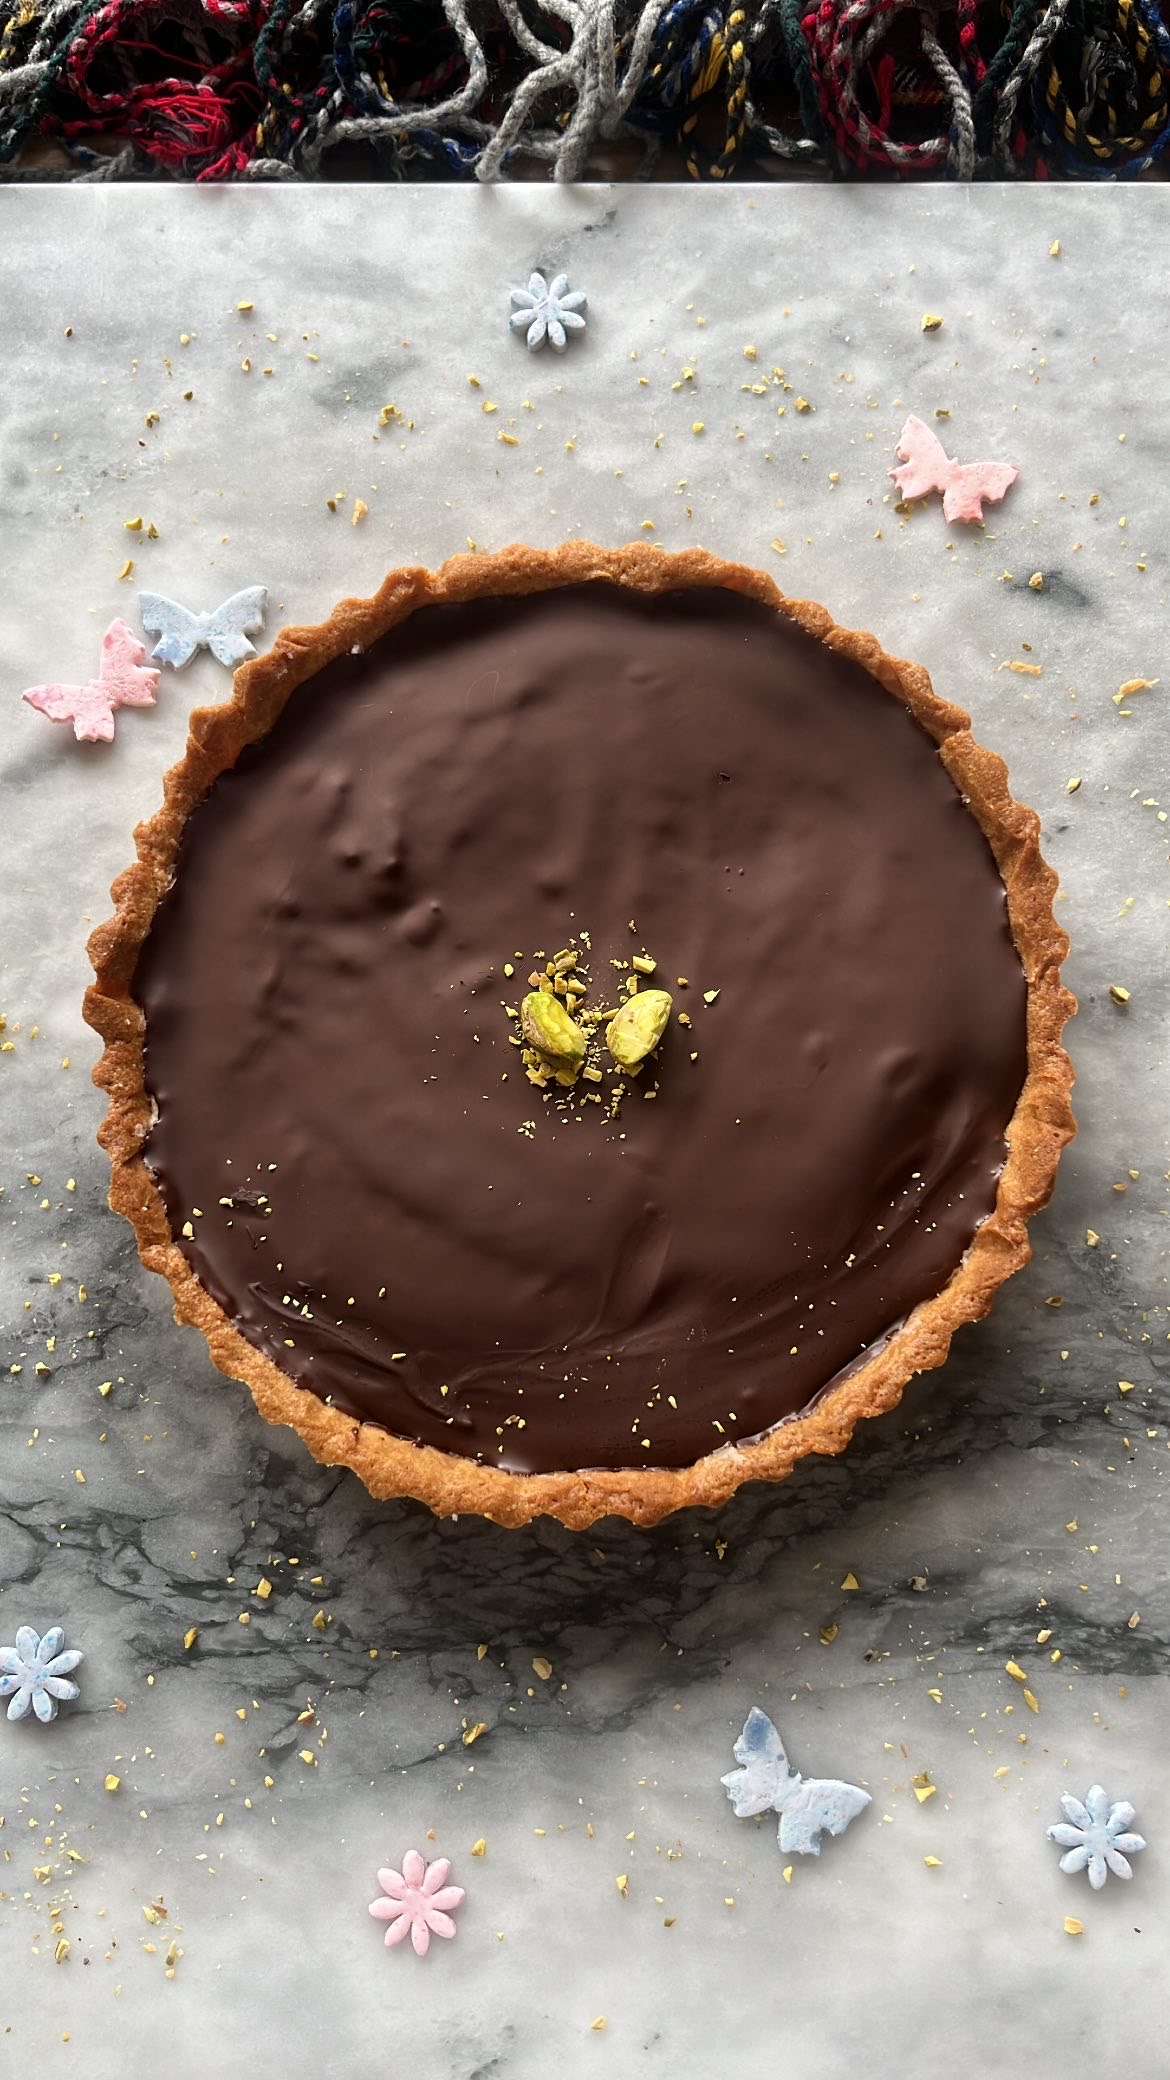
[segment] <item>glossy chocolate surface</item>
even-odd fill
[[[525,598],[423,609],[366,655],[344,657],[296,692],[270,734],[219,779],[191,821],[134,983],[147,1017],[147,1080],[159,1111],[146,1151],[191,1266],[244,1335],[304,1388],[396,1433],[517,1471],[684,1464],[791,1416],[944,1283],[993,1205],[1005,1131],[1025,1076],[1025,986],[993,857],[924,732],[866,673],[762,606],[713,589],[646,598],[600,584]],[[624,976],[609,965],[647,948],[682,1011],[619,1113],[528,1084],[508,1020],[531,967],[583,931],[591,938],[594,1000],[615,1002]]]

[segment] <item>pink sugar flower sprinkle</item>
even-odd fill
[[[427,1864],[419,1852],[410,1849],[404,1857],[401,1872],[386,1868],[378,1870],[378,1881],[386,1897],[373,1901],[368,1908],[372,1918],[389,1923],[384,1940],[388,1949],[403,1941],[409,1932],[415,1952],[422,1957],[428,1951],[431,1933],[450,1940],[458,1933],[450,1913],[462,1904],[466,1896],[464,1889],[446,1884],[451,1865],[446,1858]]]

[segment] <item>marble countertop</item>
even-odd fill
[[[86,1653],[81,1699],[49,1727],[0,1721],[0,2072],[235,2080],[409,2069],[459,2080],[615,2073],[717,2080],[768,2070],[811,2080],[1163,2075],[1170,1818],[1167,1759],[1166,1078],[1170,433],[1164,377],[1170,286],[1146,261],[1170,233],[1170,191],[743,188],[0,191],[0,772],[2,776],[0,1325],[0,1639],[60,1621]],[[641,535],[753,561],[931,668],[1042,815],[1082,1010],[1071,1031],[1081,1124],[1028,1268],[936,1373],[838,1459],[643,1533],[611,1521],[575,1537],[548,1523],[515,1533],[370,1500],[351,1475],[320,1469],[212,1367],[106,1207],[92,1036],[80,1021],[85,937],[183,739],[188,707],[223,695],[228,675],[203,656],[105,746],[80,746],[19,703],[22,686],[93,667],[101,632],[144,583],[199,606],[265,582],[279,623],[315,620],[399,561],[583,534],[611,544]],[[818,1860],[780,1857],[769,1821],[736,1821],[717,1780],[753,1701],[778,1719],[797,1767],[865,1782],[873,1807]],[[966,459],[1011,457],[1022,475],[983,531],[946,526],[938,502],[899,516],[885,471],[911,409]],[[376,1869],[414,1845],[451,1859],[468,1895],[456,1944],[387,1954],[366,1912]],[[1129,1887],[1061,1877],[1045,1826],[1094,1780],[1133,1802],[1150,1843]],[[563,358],[530,355],[505,327],[506,289],[543,261],[590,294],[589,333]],[[776,365],[815,409],[747,388]]]

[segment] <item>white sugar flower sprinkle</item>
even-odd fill
[[[547,340],[556,352],[565,352],[568,332],[585,330],[586,320],[582,314],[588,303],[583,291],[570,291],[568,275],[557,275],[550,284],[540,272],[534,272],[530,277],[527,288],[511,290],[512,313],[509,320],[510,328],[515,331],[525,330],[528,349],[535,351]]]
[[[0,1699],[9,1698],[7,1716],[10,1721],[25,1719],[31,1710],[43,1724],[57,1717],[58,1701],[74,1701],[79,1695],[78,1685],[67,1678],[85,1657],[80,1650],[61,1651],[65,1637],[63,1628],[55,1626],[40,1639],[33,1628],[25,1626],[17,1630],[15,1647],[0,1648]]]
[[[1127,1858],[1147,1847],[1142,1836],[1130,1831],[1136,1810],[1126,1801],[1111,1804],[1103,1788],[1097,1784],[1088,1790],[1084,1803],[1067,1794],[1060,1799],[1066,1822],[1048,1827],[1048,1837],[1067,1852],[1060,1858],[1060,1871],[1071,1874],[1086,1870],[1094,1890],[1104,1886],[1109,1872],[1122,1879],[1130,1879],[1133,1871]]]

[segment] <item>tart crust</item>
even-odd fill
[[[1005,762],[973,740],[968,714],[937,696],[924,667],[888,656],[871,634],[838,628],[824,607],[784,597],[766,574],[697,549],[671,555],[638,542],[615,550],[572,542],[551,552],[516,545],[493,555],[457,555],[434,572],[408,566],[391,572],[372,600],[344,600],[321,626],[285,629],[268,653],[239,669],[227,704],[193,711],[185,754],[165,777],[163,806],[135,831],[137,861],[113,882],[114,916],[92,932],[88,947],[96,978],[86,994],[83,1014],[105,1044],[93,1078],[110,1099],[99,1137],[112,1163],[109,1205],[133,1224],[142,1263],[171,1284],[176,1320],[199,1329],[220,1372],[247,1383],[264,1418],[296,1429],[318,1462],[350,1466],[376,1498],[412,1496],[442,1515],[471,1511],[513,1528],[545,1514],[576,1530],[610,1514],[647,1527],[685,1505],[720,1505],[746,1480],[783,1480],[805,1455],[842,1452],[858,1422],[895,1407],[912,1375],[943,1364],[956,1329],[987,1314],[998,1287],[1030,1258],[1027,1221],[1050,1198],[1061,1149],[1076,1131],[1069,1098],[1074,1075],[1060,1035],[1076,1004],[1059,977],[1069,941],[1052,914],[1056,876],[1040,855],[1038,817],[1012,799]],[[294,688],[354,646],[369,647],[421,606],[543,591],[603,579],[650,594],[697,586],[726,588],[790,615],[802,628],[866,669],[925,729],[989,843],[1006,889],[1010,927],[1027,981],[1027,1075],[1007,1130],[1008,1152],[991,1212],[946,1285],[804,1413],[741,1445],[727,1444],[688,1467],[517,1474],[420,1444],[347,1416],[302,1388],[244,1338],[201,1284],[172,1236],[162,1197],[142,1154],[153,1121],[144,1058],[145,1018],[132,993],[138,956],[171,879],[184,824],[218,776],[273,725]]]

